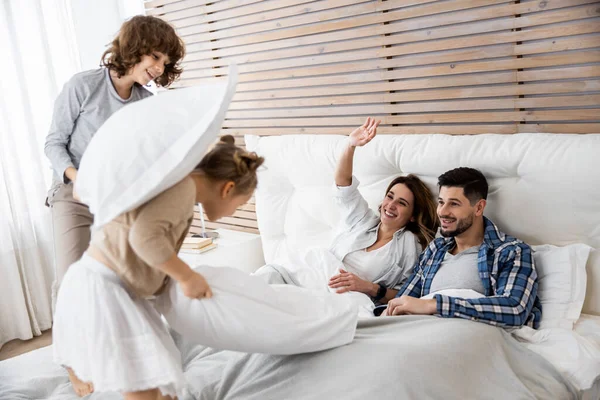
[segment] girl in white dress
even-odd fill
[[[300,288],[278,289],[236,270],[224,268],[199,267],[196,271],[176,256],[192,223],[195,202],[201,203],[210,221],[233,214],[236,209],[250,199],[257,184],[256,170],[264,160],[235,146],[232,136],[227,136],[205,156],[192,173],[146,203],[122,214],[93,232],[90,246],[82,258],[68,269],[58,295],[53,333],[55,362],[72,369],[79,379],[93,383],[95,391],[117,391],[123,393],[125,400],[171,398],[182,395],[185,385],[179,353],[161,318],[162,313],[172,327],[188,339],[208,346],[240,351],[286,354],[321,350],[349,343],[353,338],[356,325],[356,311],[349,302],[339,301],[336,295],[316,297]]]

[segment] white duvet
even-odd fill
[[[198,266],[193,268],[205,277],[213,292],[213,298],[200,300],[187,298],[175,282],[171,281],[165,291],[156,298],[155,307],[165,317],[171,328],[191,342],[214,348],[254,353],[291,354],[314,352],[348,344],[353,340],[356,328],[357,312],[351,301],[346,297],[287,285],[269,285],[257,277],[253,277],[233,268],[221,267]]]
[[[333,276],[339,274],[341,269],[347,269],[341,261],[327,249],[323,248],[312,248],[304,252],[290,252],[286,259],[278,261],[278,264],[268,264],[258,269],[253,275],[261,277],[270,282],[279,282],[289,284],[316,291],[332,293],[349,299],[357,307],[359,318],[368,318],[373,317],[374,304],[368,295],[358,292],[349,292],[342,294],[336,294],[336,289],[333,289],[328,286],[329,279]],[[278,274],[277,279],[273,279],[273,274]]]
[[[587,316],[587,321],[580,321],[590,323],[593,318],[597,330],[595,343],[592,337],[585,337],[570,329],[558,328],[541,329],[537,330],[527,327],[523,327],[512,332],[512,335],[529,349],[542,356],[551,363],[564,375],[577,386],[578,390],[586,390],[592,387],[595,381],[600,378],[600,317]]]
[[[582,315],[576,326],[574,331],[562,331],[562,333],[541,334],[544,338],[530,348],[545,357],[574,384],[578,385],[581,392],[579,398],[589,400],[596,400],[600,391],[600,372],[589,365],[600,358],[600,317]],[[52,347],[46,347],[11,359],[0,362],[0,399],[21,400],[79,400],[71,388],[65,370],[52,362]],[[205,384],[213,381],[218,388],[223,381],[223,374],[233,372],[223,370],[218,354],[224,354],[190,344],[180,348],[186,377],[190,384],[188,395],[181,400],[200,400],[206,398],[195,392],[202,391],[212,392],[213,386]],[[382,345],[386,351],[398,352],[398,346],[393,345],[398,338],[396,332],[385,337]],[[119,400],[123,397],[115,392],[89,396],[90,400]],[[363,369],[363,380],[366,374],[382,380],[381,373],[376,370],[372,373]],[[385,363],[379,358],[376,362],[389,368],[397,365],[396,360],[390,364]],[[564,358],[573,368],[573,375],[564,369]],[[434,380],[427,378],[429,387],[440,385],[440,379]],[[319,388],[319,380],[310,382],[306,388]],[[584,385],[594,378],[596,382],[592,389],[587,389]],[[331,352],[315,353],[315,357],[323,357]],[[294,358],[296,364],[310,356]],[[416,386],[415,399],[420,394],[421,387]],[[372,389],[374,384],[362,385],[367,389]],[[295,398],[290,390],[286,398]],[[374,347],[370,345],[368,354],[372,354]],[[408,350],[421,342],[416,340]],[[217,353],[214,360],[208,356],[213,353]],[[343,386],[352,383],[346,379]],[[523,332],[525,339],[530,332]],[[338,368],[345,366],[338,363]],[[281,382],[277,380],[268,382]]]
[[[598,330],[594,334],[582,335],[570,329],[559,328],[539,329],[534,329],[526,326],[510,331],[513,337],[520,341],[524,346],[540,355],[550,362],[577,387],[577,389],[582,391],[590,389],[594,383],[600,376],[600,328],[600,317],[590,316],[581,316],[580,326],[593,326]],[[455,297],[468,298],[477,298],[484,297],[480,293],[466,289],[447,289],[435,293],[431,293],[423,298],[431,298],[437,293]]]

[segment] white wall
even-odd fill
[[[82,70],[87,70],[97,68],[100,62],[100,58],[107,46],[112,40],[117,33],[123,21],[135,15],[144,13],[143,0],[104,0],[100,1],[80,0],[70,0],[74,24],[75,33],[78,47]]]

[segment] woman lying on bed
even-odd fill
[[[413,175],[397,177],[389,184],[379,208],[379,214],[371,209],[358,190],[359,182],[352,174],[354,153],[357,147],[362,147],[374,139],[379,122],[369,117],[364,124],[356,129],[349,135],[348,142],[338,162],[335,174],[335,199],[340,208],[342,224],[327,253],[321,251],[316,255],[304,256],[302,260],[286,260],[285,265],[268,264],[262,267],[254,274],[263,277],[270,283],[290,283],[307,287],[318,288],[318,284],[311,285],[310,281],[324,280],[327,286],[338,293],[357,292],[366,294],[375,302],[384,304],[394,297],[400,287],[411,273],[421,251],[433,238],[438,226],[435,203],[431,192],[419,178]],[[332,264],[338,266],[332,270]]]

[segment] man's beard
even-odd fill
[[[474,215],[470,215],[469,217],[463,219],[457,220],[457,226],[455,230],[451,231],[446,231],[442,228],[440,228],[440,234],[444,237],[455,237],[463,233],[469,229],[472,225],[474,220]],[[441,216],[440,219],[451,219],[446,216]]]

